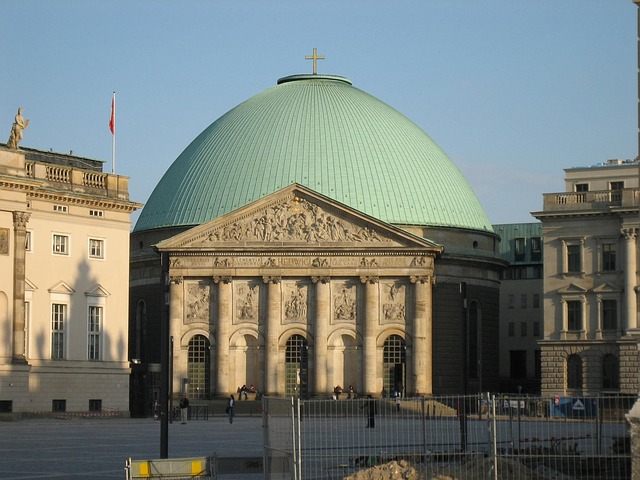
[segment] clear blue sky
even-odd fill
[[[637,39],[636,6],[629,0],[417,0],[413,1],[307,0],[149,1],[23,0],[2,2],[0,10],[0,135],[5,143],[18,106],[31,122],[20,145],[106,160],[105,171],[111,171],[111,136],[108,126],[112,91],[117,91],[117,173],[130,176],[130,199],[144,203],[169,165],[202,130],[235,105],[276,84],[278,77],[311,71],[312,63],[304,58],[315,46],[326,59],[318,62],[318,72],[346,76],[357,86],[397,109],[428,133],[466,175],[493,223],[534,222],[529,212],[542,209],[542,193],[563,191],[563,168],[596,164],[611,158],[634,158],[637,154]]]

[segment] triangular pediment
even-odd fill
[[[573,283],[572,283],[568,285],[559,289],[558,288],[558,293],[561,294],[584,294],[588,291],[587,290]]]
[[[408,248],[431,249],[435,252],[443,251],[441,246],[374,218],[298,184],[294,184],[234,211],[161,242],[156,247],[162,251],[199,250],[203,251],[233,248],[257,248],[273,250],[333,248],[346,249],[396,249]]]
[[[110,296],[110,293],[99,284],[96,284],[94,287],[85,292],[86,297],[87,296],[98,297],[106,297]]]
[[[65,282],[63,281],[59,281],[59,282],[55,284],[51,287],[48,289],[49,293],[67,294],[68,295],[75,293],[75,290],[71,287]]]
[[[28,291],[33,291],[37,290],[37,286],[27,278],[25,278],[25,290]]]
[[[620,293],[622,290],[622,288],[612,283],[608,282],[604,282],[591,290],[595,293]]]

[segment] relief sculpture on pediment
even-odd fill
[[[373,228],[359,226],[323,211],[319,206],[300,198],[296,197],[280,202],[243,219],[237,219],[232,223],[209,233],[207,238],[207,242],[228,241],[255,241],[268,242],[273,241],[340,242],[374,243],[387,242],[391,240],[380,236]]]

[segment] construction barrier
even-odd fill
[[[217,457],[215,454],[209,457],[180,458],[172,459],[144,460],[138,460],[128,459],[125,466],[126,480],[143,479],[165,479],[178,480],[195,478],[212,480],[217,478]]]

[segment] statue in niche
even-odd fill
[[[304,296],[305,291],[304,287],[298,287],[291,291],[291,299],[285,302],[285,317],[290,320],[302,320],[306,319],[307,313],[307,307],[305,295]]]
[[[27,128],[29,124],[29,119],[24,120],[22,116],[22,108],[18,108],[17,114],[15,117],[7,144],[7,148],[18,149],[18,143],[22,140],[23,136],[23,130]]]
[[[237,305],[237,315],[239,320],[255,320],[257,317],[257,307],[256,303],[258,286],[242,286],[237,290],[240,298]]]
[[[336,296],[334,300],[334,316],[335,320],[352,321],[356,320],[356,302],[351,288],[343,286],[340,291]]]
[[[385,320],[396,321],[404,321],[405,318],[406,308],[404,300],[404,286],[393,283],[394,284],[387,285],[387,302],[383,306],[383,313]]]
[[[187,288],[187,299],[186,303],[187,307],[187,320],[208,320],[209,314],[209,290],[207,285],[197,284],[190,284]]]

